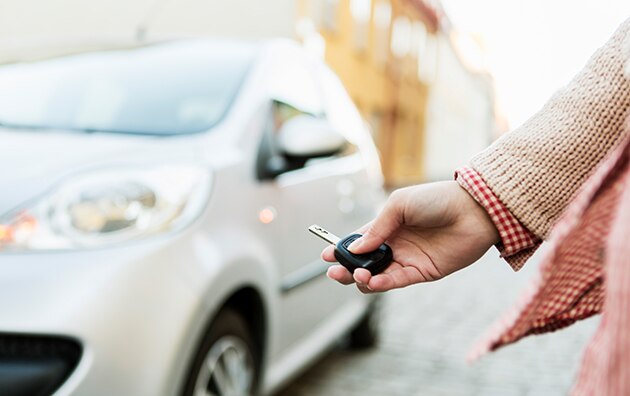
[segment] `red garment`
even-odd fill
[[[552,231],[547,252],[540,269],[540,276],[530,291],[523,296],[522,303],[498,323],[472,357],[516,341],[525,336],[558,330],[582,319],[603,311],[603,318],[596,334],[585,353],[583,362],[573,393],[577,395],[630,395],[630,141],[626,140],[598,169],[582,188]],[[492,194],[476,172],[465,169],[457,171],[458,181],[488,212],[499,230],[504,245],[515,238],[504,238],[503,235],[521,235],[517,240],[523,240],[528,231],[519,223],[496,221],[497,218],[510,218],[504,213],[492,216],[494,211],[507,211],[504,205]],[[508,224],[511,230],[500,230]]]
[[[537,249],[540,244],[540,239],[532,233],[518,221],[499,199],[494,194],[488,187],[479,174],[471,168],[465,167],[455,170],[455,178],[459,184],[463,188],[486,210],[499,233],[501,241],[496,247],[499,251],[502,258],[506,259],[515,271],[521,269],[532,251]]]

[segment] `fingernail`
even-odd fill
[[[363,239],[362,238],[358,238],[360,239],[357,239],[350,244],[348,248],[351,251],[353,251],[360,247],[363,243]]]

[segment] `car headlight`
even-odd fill
[[[146,236],[182,229],[197,218],[205,206],[210,192],[210,172],[204,168],[188,165],[175,165],[138,169],[109,169],[86,172],[64,179],[45,195],[36,200],[0,217],[0,251],[49,250],[61,250],[81,249],[122,242]]]

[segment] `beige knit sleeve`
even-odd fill
[[[630,34],[630,18],[620,26],[609,41],[595,53],[581,72],[565,87],[551,98],[541,110],[520,127],[503,137],[471,160],[471,165],[480,175],[488,186],[524,226],[541,238],[547,237],[551,227],[561,214],[573,195],[607,153],[622,140],[624,134],[624,121],[630,113],[630,81],[623,76],[626,57],[625,47],[627,38]]]

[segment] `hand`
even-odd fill
[[[463,268],[478,260],[489,248],[500,241],[498,232],[485,210],[455,181],[447,181],[420,185],[397,190],[392,193],[381,213],[372,221],[358,230],[363,236],[355,241],[349,248],[353,253],[360,254],[372,251],[386,241],[393,249],[394,259],[385,271],[373,277],[366,269],[356,269],[353,275],[341,265],[333,265],[328,270],[328,277],[343,284],[357,283],[358,289],[365,293],[385,291],[423,282],[436,280]],[[322,253],[322,258],[326,261],[335,263],[334,246],[330,245]]]

